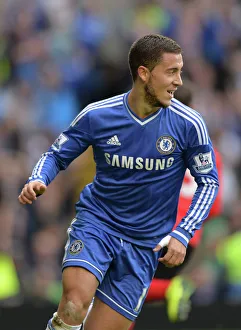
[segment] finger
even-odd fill
[[[37,197],[36,199],[36,194],[31,185],[29,185],[27,186],[27,190],[28,196],[26,197],[30,198],[31,196],[31,199],[35,199],[36,201]]]
[[[43,194],[45,192],[46,188],[47,187],[43,184],[39,182],[37,185],[36,184],[34,188],[33,188],[35,192],[37,192],[39,194]]]
[[[177,256],[173,255],[168,261],[168,263],[167,263],[169,268],[171,268],[177,266],[178,266],[178,260]]]
[[[25,204],[27,203],[25,202],[24,202],[21,195],[19,195],[18,198],[19,202],[24,205]]]
[[[155,252],[157,252],[161,250],[162,248],[162,246],[158,243],[154,249],[152,250]]]
[[[24,204],[28,203],[26,204],[32,204],[32,201],[26,197],[26,196],[21,193],[21,200],[26,203],[22,203]]]
[[[173,249],[167,248],[167,253],[166,251],[165,255],[164,255],[159,259],[162,259],[168,261],[175,253],[175,251]]]
[[[44,193],[46,189],[46,186],[42,184],[39,189],[39,193]]]
[[[168,261],[172,258],[172,254],[171,254],[167,252],[164,256],[158,259],[158,261],[164,263],[165,264],[170,262]]]
[[[171,268],[177,266],[176,261],[176,260],[172,258],[167,261],[163,260],[165,261],[161,261],[166,267]]]
[[[28,192],[27,188],[24,188],[23,192],[22,193],[26,198],[32,201],[34,198],[34,196]]]
[[[153,250],[155,252],[160,251],[161,249],[169,244],[171,237],[172,236],[168,235],[164,237],[156,246]]]
[[[167,261],[163,260],[165,261],[160,261],[164,266],[170,268],[175,267],[172,265],[173,264],[168,261]]]
[[[179,266],[184,262],[185,256],[182,255],[184,254],[178,253],[173,253],[172,259],[171,257],[168,261],[168,263],[173,265],[174,266]]]
[[[170,242],[171,236],[169,235],[165,236],[158,244],[159,244],[163,247],[168,246],[169,242]]]

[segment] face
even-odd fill
[[[146,72],[139,72],[139,74],[143,73],[142,80],[144,81],[145,99],[148,104],[153,107],[167,107],[171,105],[171,100],[174,96],[174,92],[176,91],[178,87],[182,85],[181,72],[183,65],[182,54],[164,53],[161,62],[150,72],[146,67],[140,67],[139,70],[142,68]]]

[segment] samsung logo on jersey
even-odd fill
[[[108,164],[114,167],[118,167],[131,169],[135,169],[139,170],[144,169],[149,171],[154,170],[163,170],[167,168],[171,167],[174,161],[174,158],[172,157],[160,159],[146,158],[145,159],[140,157],[135,158],[133,157],[121,156],[114,154],[113,156],[108,153],[104,154],[107,164]]]

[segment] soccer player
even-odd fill
[[[191,276],[187,274],[183,275],[178,275],[189,262],[195,250],[200,244],[203,230],[201,229],[195,232],[195,234],[189,242],[185,259],[182,265],[172,268],[165,267],[164,263],[159,263],[145,300],[146,303],[160,301],[165,299],[166,301],[169,320],[173,322],[184,320],[187,318],[190,311],[190,298],[196,288],[195,279]],[[185,173],[180,193],[175,228],[185,216],[192,201],[197,185],[188,168]],[[183,86],[179,87],[174,97],[184,104],[189,107],[192,105],[192,89],[187,82]],[[209,220],[218,216],[222,213],[223,208],[222,189],[219,188],[217,196],[211,208],[209,215],[205,221]],[[216,148],[213,149],[216,157],[216,164],[218,173],[219,181],[222,181],[222,158]],[[134,329],[134,323],[129,330]]]
[[[43,154],[19,196],[20,204],[31,204],[38,196],[46,191],[47,187],[61,169],[63,170],[92,144],[96,166],[96,175],[92,183],[84,188],[76,205],[76,216],[69,228],[63,263],[63,294],[57,311],[48,322],[47,330],[79,330],[92,299],[95,294],[94,305],[86,320],[85,330],[127,330],[140,312],[149,286],[159,261],[169,267],[177,266],[183,263],[188,242],[206,218],[217,193],[219,185],[213,148],[203,119],[197,112],[187,108],[180,102],[174,99],[174,93],[182,83],[181,75],[183,64],[182,51],[179,45],[173,40],[164,36],[151,34],[143,37],[134,42],[129,51],[129,66],[133,81],[132,89],[126,93],[88,105],[59,136],[47,152]],[[172,231],[176,218],[179,194],[186,168],[189,168],[197,183],[197,189],[188,212],[177,227]],[[201,153],[207,161],[204,165],[200,161]],[[162,254],[163,245],[168,245],[167,253]]]

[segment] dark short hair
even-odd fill
[[[133,43],[130,49],[128,58],[130,71],[134,82],[137,77],[137,72],[138,68],[142,65],[147,67],[151,72],[157,64],[159,64],[161,60],[164,53],[171,53],[180,54],[182,51],[181,47],[177,43],[177,42],[168,37],[157,34],[150,34],[144,36],[137,40]]]

